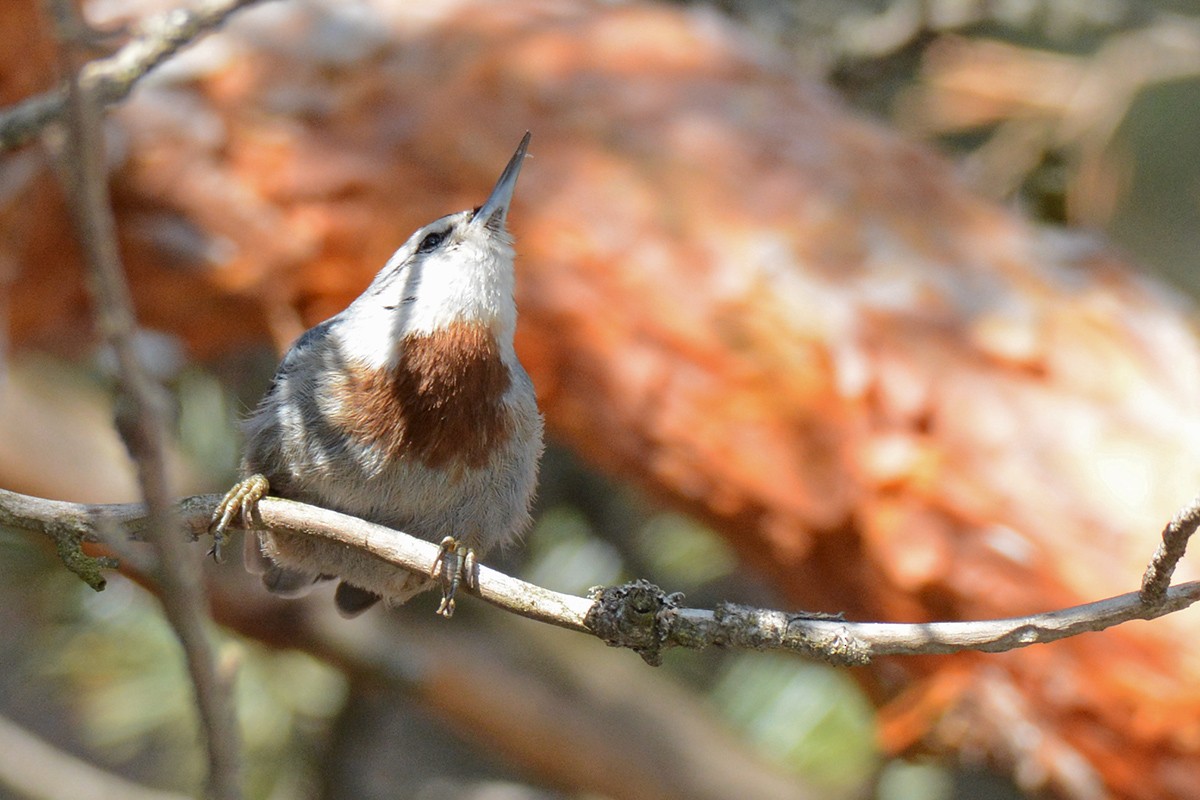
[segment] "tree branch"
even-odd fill
[[[1141,601],[1150,607],[1166,601],[1171,578],[1178,563],[1185,553],[1187,542],[1200,524],[1200,496],[1198,496],[1176,514],[1165,527],[1162,533],[1162,540],[1144,574],[1140,593]]]
[[[81,71],[79,81],[106,107],[126,98],[140,79],[177,52],[220,25],[233,13],[260,0],[201,0],[194,9],[177,9],[153,16],[137,25],[134,38],[112,56],[88,63]],[[50,122],[63,116],[67,106],[67,90],[65,86],[24,100],[0,111],[0,152],[16,148],[31,140]]]
[[[136,345],[138,333],[132,301],[118,250],[115,221],[108,192],[100,87],[81,78],[87,69],[80,56],[76,38],[83,28],[69,0],[56,0],[51,4],[60,40],[60,66],[66,78],[66,141],[61,168],[84,256],[91,275],[91,287],[99,330],[116,357],[118,398],[117,427],[136,465],[140,489],[146,502],[147,532],[157,552],[159,567],[154,577],[162,588],[160,596],[164,612],[182,646],[209,755],[207,795],[215,800],[238,800],[241,796],[240,741],[229,676],[220,672],[210,635],[205,592],[197,560],[190,557],[174,505],[167,461],[166,392],[142,364]]]
[[[145,787],[103,770],[67,752],[62,751],[6,718],[0,715],[0,786],[7,787],[22,797],[37,798],[41,800],[111,800],[118,797],[124,800],[188,800],[188,796]]]
[[[608,589],[589,598],[557,593],[480,565],[477,588],[460,588],[498,607],[525,617],[597,636],[611,645],[632,648],[651,664],[658,663],[664,650],[673,647],[701,648],[709,646],[791,651],[838,665],[862,665],[881,655],[931,655],[964,651],[1001,652],[1105,629],[1134,619],[1151,619],[1186,608],[1200,599],[1200,581],[1168,587],[1160,603],[1147,603],[1137,592],[1051,612],[1007,619],[909,624],[853,622],[826,615],[753,608],[725,603],[712,610],[683,608],[680,595],[668,595],[644,580]],[[258,504],[262,524],[276,532],[321,537],[363,550],[402,569],[428,572],[438,553],[437,545],[391,529],[325,509],[278,498],[266,498]],[[136,532],[144,523],[145,509],[136,504],[98,506],[43,500],[0,490],[0,522],[52,536],[65,529],[96,539],[98,527],[119,523]],[[177,506],[183,521],[196,537],[204,534],[220,495],[205,495],[185,499]]]

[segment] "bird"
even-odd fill
[[[292,499],[362,518],[439,544],[439,558],[430,574],[412,573],[341,544],[307,536],[262,530],[245,535],[245,563],[273,593],[287,597],[303,595],[321,580],[338,579],[334,603],[344,617],[354,617],[381,601],[396,606],[442,582],[443,596],[437,613],[452,616],[460,577],[472,586],[479,557],[519,537],[529,525],[545,429],[532,382],[515,353],[514,250],[506,219],[531,136],[527,131],[487,199],[479,207],[446,215],[418,229],[395,251],[365,290],[341,312],[304,332],[285,354],[264,397],[242,424],[245,441],[238,482],[224,496],[212,515],[213,557],[219,559],[226,532],[234,522],[251,529],[257,502],[268,495]]]

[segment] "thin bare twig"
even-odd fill
[[[82,27],[69,0],[57,0],[52,4],[60,39],[61,68],[67,79],[66,140],[63,170],[82,248],[90,273],[98,328],[117,358],[119,403],[117,425],[136,465],[140,487],[147,506],[147,532],[158,553],[160,568],[157,573],[164,612],[183,647],[208,751],[208,796],[216,800],[237,800],[241,795],[239,735],[228,676],[221,675],[210,635],[205,594],[197,561],[190,557],[174,505],[167,464],[166,392],[150,376],[139,358],[136,346],[137,329],[132,302],[117,247],[116,228],[108,192],[101,103],[96,87],[87,85],[79,78],[84,65],[71,38]]]
[[[1155,552],[1142,580],[1140,595],[1142,602],[1150,606],[1155,606],[1164,602],[1167,596],[1172,576],[1179,561],[1185,553],[1187,542],[1200,524],[1200,496],[1198,496],[1176,514],[1165,527],[1162,533],[1162,540]]]
[[[854,622],[817,614],[759,609],[724,603],[713,610],[683,608],[678,595],[668,595],[643,580],[606,590],[597,597],[586,598],[554,592],[481,566],[476,588],[461,588],[496,606],[519,615],[569,629],[596,635],[612,645],[630,647],[652,664],[670,647],[702,648],[712,646],[791,651],[837,664],[863,664],[878,656],[944,654],[966,650],[1001,652],[1104,629],[1135,619],[1150,619],[1180,610],[1200,600],[1200,581],[1171,586],[1160,603],[1146,603],[1136,592],[1048,613],[1006,619],[912,624]],[[428,572],[438,554],[437,545],[394,530],[322,508],[276,498],[265,498],[258,506],[262,524],[276,532],[321,537],[363,550],[400,568]],[[120,523],[136,531],[143,523],[146,509],[136,504],[98,506],[43,500],[0,490],[0,522],[50,535],[64,526],[80,533],[98,525]],[[178,506],[183,522],[197,537],[205,533],[219,495],[187,497]]]
[[[105,107],[126,98],[139,80],[174,54],[222,24],[233,13],[260,0],[203,0],[192,9],[176,9],[149,18],[138,25],[133,39],[110,57],[90,62],[81,70],[80,81]],[[63,116],[67,105],[67,90],[66,86],[26,99],[0,112],[0,152],[18,147],[32,139],[50,122]]]

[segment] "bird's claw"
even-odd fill
[[[477,587],[477,558],[474,549],[462,544],[454,536],[447,536],[439,543],[439,552],[430,571],[430,575],[442,583],[442,598],[437,610],[438,615],[449,618],[453,615],[455,608],[455,595],[461,582],[473,589]]]
[[[240,516],[243,527],[253,527],[257,509],[257,503],[269,493],[269,483],[266,477],[261,474],[256,474],[241,480],[229,490],[215,508],[209,524],[209,530],[213,537],[213,543],[208,553],[219,564],[223,559],[222,549],[227,528]]]

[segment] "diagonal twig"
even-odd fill
[[[220,25],[233,13],[260,0],[203,0],[192,9],[176,9],[149,18],[138,25],[133,39],[112,56],[87,63],[81,71],[80,82],[97,97],[103,106],[111,105],[127,97],[139,80],[177,52]],[[0,111],[0,152],[16,148],[30,141],[50,122],[64,116],[67,105],[68,88],[63,87],[26,99]]]
[[[1188,540],[1200,525],[1200,497],[1199,495],[1177,513],[1164,528],[1161,542],[1154,554],[1143,577],[1140,592],[1141,601],[1148,605],[1154,606],[1165,602],[1173,573],[1179,561],[1185,553]]]
[[[45,741],[7,718],[0,716],[0,787],[7,787],[22,796],[44,800],[111,800],[116,797],[125,800],[188,800],[187,796],[173,792],[152,789],[132,782],[115,774],[107,772]]]

